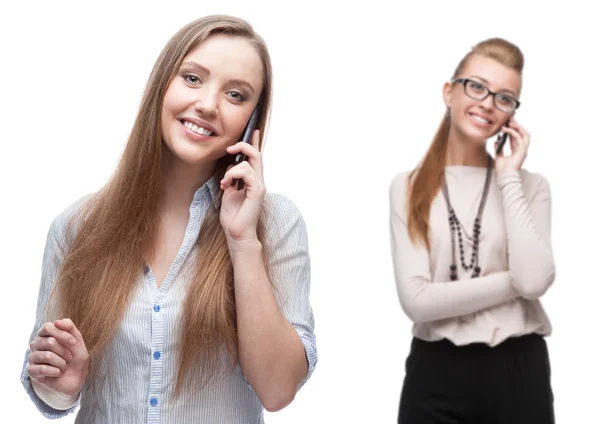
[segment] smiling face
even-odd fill
[[[227,147],[240,141],[241,134],[262,93],[264,75],[262,61],[255,48],[244,38],[218,34],[211,36],[188,53],[166,91],[163,102],[161,116],[161,132],[162,140],[177,161],[190,165],[202,165],[213,166],[219,158],[225,155]]]
[[[494,104],[494,98],[491,94],[482,100],[473,99],[466,94],[464,85],[460,83],[445,83],[443,91],[445,104],[450,108],[451,118],[451,133],[461,139],[483,142],[497,133],[508,120],[511,114],[498,109]],[[475,90],[485,90],[485,87],[494,92],[504,94],[518,99],[520,92],[522,79],[520,74],[515,70],[505,66],[493,59],[474,54],[467,62],[466,65],[456,78],[467,78],[473,81],[470,86]]]

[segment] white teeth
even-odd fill
[[[476,115],[470,115],[474,118],[473,119],[481,123],[486,124],[490,124],[490,121],[487,120]]]
[[[215,133],[207,129],[200,127],[196,126],[196,125],[186,121],[184,121],[184,126],[188,129],[197,133],[201,135],[207,136],[211,136]]]

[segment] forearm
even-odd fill
[[[555,266],[549,238],[550,214],[549,193],[542,188],[530,206],[524,193],[523,186],[520,174],[515,171],[505,171],[499,175],[499,183],[502,194],[508,245],[509,269],[515,287],[523,297],[530,299],[538,298],[544,294],[554,280],[555,274]]]
[[[416,323],[427,322],[456,317],[472,313],[498,305],[514,299],[519,295],[513,286],[508,272],[501,272],[478,278],[447,282],[436,282],[420,281],[415,278],[405,282],[397,282],[400,300],[403,309],[412,321]]]
[[[282,313],[278,305],[264,264],[261,245],[257,240],[242,247],[237,246],[231,254],[234,271],[234,282],[236,303],[238,338],[238,348],[241,367],[247,380],[259,397],[264,407],[271,411],[282,409],[293,400],[298,386],[307,374],[307,362],[303,345],[296,331]]]
[[[32,379],[30,379],[32,387],[35,392],[39,398],[49,406],[55,409],[60,410],[66,410],[72,407],[76,404],[79,397],[79,393],[73,396],[67,396],[60,393],[54,391],[39,383]]]

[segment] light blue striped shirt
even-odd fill
[[[43,402],[34,391],[27,374],[27,367],[30,350],[26,352],[21,378],[23,386],[40,412],[49,419],[58,419],[80,408],[75,422],[88,424],[97,423],[219,423],[236,424],[263,423],[263,408],[257,396],[245,379],[239,364],[232,373],[206,388],[200,388],[197,382],[199,370],[192,370],[180,397],[175,401],[173,394],[178,368],[179,324],[186,287],[193,275],[196,242],[201,224],[219,188],[213,177],[195,193],[190,209],[190,216],[183,243],[169,272],[159,289],[151,271],[147,268],[141,274],[131,302],[113,340],[106,349],[95,377],[86,381],[77,404],[73,408],[63,411],[54,409]],[[310,264],[306,228],[300,213],[293,203],[283,196],[267,193],[263,209],[263,217],[266,227],[265,247],[269,259],[267,264],[277,302],[283,313],[296,330],[304,346],[308,362],[308,373],[302,385],[310,378],[317,361],[313,313],[309,302],[310,282]],[[80,200],[66,210],[53,221],[48,236],[44,255],[36,321],[30,340],[31,342],[45,320],[44,313],[58,269],[64,257],[66,240],[65,227],[68,220],[81,205]]]

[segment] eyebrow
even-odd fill
[[[204,66],[194,61],[187,61],[181,64],[182,67],[187,66],[198,69],[207,75],[210,75],[210,70]],[[248,89],[253,93],[256,93],[253,87],[248,81],[241,79],[231,79],[227,81],[230,84],[235,84],[244,86]]]
[[[471,78],[477,78],[481,80],[483,82],[489,85],[490,84],[489,81],[484,78],[477,75],[472,75]],[[506,89],[502,89],[498,91],[501,92],[506,92],[511,94],[516,98],[517,95],[512,90]]]

